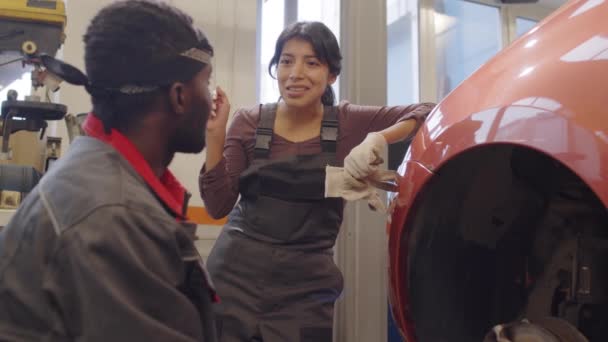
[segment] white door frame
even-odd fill
[[[345,286],[342,297],[336,305],[334,341],[345,342],[383,342],[387,340],[388,321],[387,278],[388,242],[386,231],[386,216],[372,212],[363,200],[346,204],[343,224],[336,246],[336,262],[344,274]],[[340,97],[355,104],[376,105],[386,105],[386,86],[387,82],[386,69],[387,50],[386,43],[386,0],[342,0],[340,29],[341,35],[341,48],[343,56],[340,90]]]

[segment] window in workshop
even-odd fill
[[[276,80],[269,75],[268,70],[270,60],[274,53],[275,43],[284,26],[284,22],[285,0],[264,0],[262,4],[261,22],[261,35],[259,51],[260,55],[259,72],[259,99],[260,103],[275,102],[279,99],[279,90]]]
[[[261,5],[261,11],[259,49],[258,48],[260,60],[258,67],[259,67],[259,91],[258,98],[261,103],[276,102],[280,96],[277,81],[268,74],[268,66],[274,52],[276,40],[285,26],[296,21],[320,21],[329,27],[336,36],[339,42],[340,36],[340,0],[262,0]],[[337,100],[339,98],[339,78],[333,85]]]
[[[538,21],[526,18],[521,17],[517,17],[515,21],[516,27],[516,33],[517,37],[519,37],[531,30],[534,26],[535,27],[538,22]]]
[[[32,86],[31,76],[31,72],[24,72],[20,77],[5,85],[0,83],[0,103],[7,100],[7,95],[9,90],[13,90],[17,91],[18,95],[18,100],[25,100],[25,97],[30,95]]]
[[[462,0],[436,0],[434,17],[436,53],[437,87],[437,98],[441,99],[445,96],[484,63],[501,50],[502,46],[502,32],[500,16],[500,11],[498,7]]]
[[[419,97],[418,28],[418,0],[387,0],[387,10],[386,14],[387,22],[387,105],[399,105],[417,102]]]

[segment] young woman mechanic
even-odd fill
[[[343,166],[347,177],[363,180],[377,169],[372,161],[390,143],[411,138],[435,104],[428,103],[393,107],[358,106],[344,102],[335,107],[332,86],[341,70],[341,55],[335,36],[324,24],[317,22],[298,22],[286,28],[278,38],[269,69],[275,68],[282,100],[277,103],[237,111],[227,134],[226,129],[228,107],[225,94],[221,93],[216,117],[210,119],[207,128],[207,161],[200,173],[200,190],[207,209],[214,218],[231,214],[208,259],[207,265],[220,297],[219,330],[221,341],[293,341],[332,341],[333,304],[343,290],[343,277],[333,261],[332,251],[343,217],[343,198],[325,198],[326,166]],[[240,193],[239,205],[234,206]]]

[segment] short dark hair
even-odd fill
[[[113,85],[137,66],[150,65],[174,56],[196,46],[213,54],[213,49],[202,32],[194,28],[192,18],[179,10],[167,4],[145,0],[130,0],[113,3],[102,9],[93,19],[84,36],[86,73],[91,84],[102,85]],[[103,120],[106,127],[124,127],[133,121],[138,114],[145,113],[160,95],[167,90],[170,84],[165,84],[155,91],[136,94],[110,93],[92,93],[93,112]],[[185,82],[195,76],[194,74],[188,79],[175,81]]]
[[[336,37],[326,25],[320,22],[315,22],[303,21],[293,23],[284,29],[277,40],[273,57],[271,58],[268,71],[271,76],[275,77],[272,71],[274,67],[278,64],[283,48],[286,42],[294,38],[308,41],[312,46],[315,53],[321,62],[328,65],[330,74],[337,76],[341,73],[341,62],[342,58],[339,46]],[[329,106],[335,104],[335,96],[332,88],[328,85],[322,97],[322,104]]]

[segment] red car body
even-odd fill
[[[559,237],[541,238],[552,225],[554,230],[593,226],[594,233],[576,233],[602,240],[605,236],[598,229],[608,230],[604,216],[608,203],[608,2],[601,0],[581,0],[568,3],[486,63],[439,103],[413,141],[399,170],[402,177],[399,193],[393,198],[395,208],[389,227],[390,299],[395,320],[407,342],[476,340],[495,324],[527,316],[552,315],[568,311],[567,305],[555,299],[556,293],[568,292],[568,287],[553,290],[551,313],[544,308],[529,296],[550,281],[539,280],[550,271],[550,263],[566,233],[560,230]],[[575,276],[584,281],[594,279],[603,289],[593,291],[597,303],[605,300],[604,256],[601,251],[597,251],[593,277],[577,269]],[[519,266],[527,269],[530,258],[537,259],[535,271],[512,271]],[[571,200],[569,209],[555,209],[567,199]],[[548,215],[571,223],[549,223]],[[571,194],[573,188],[581,195],[573,200]],[[583,223],[585,217],[592,217],[595,223]],[[591,335],[600,337],[597,326]],[[507,233],[521,228],[519,233]]]

